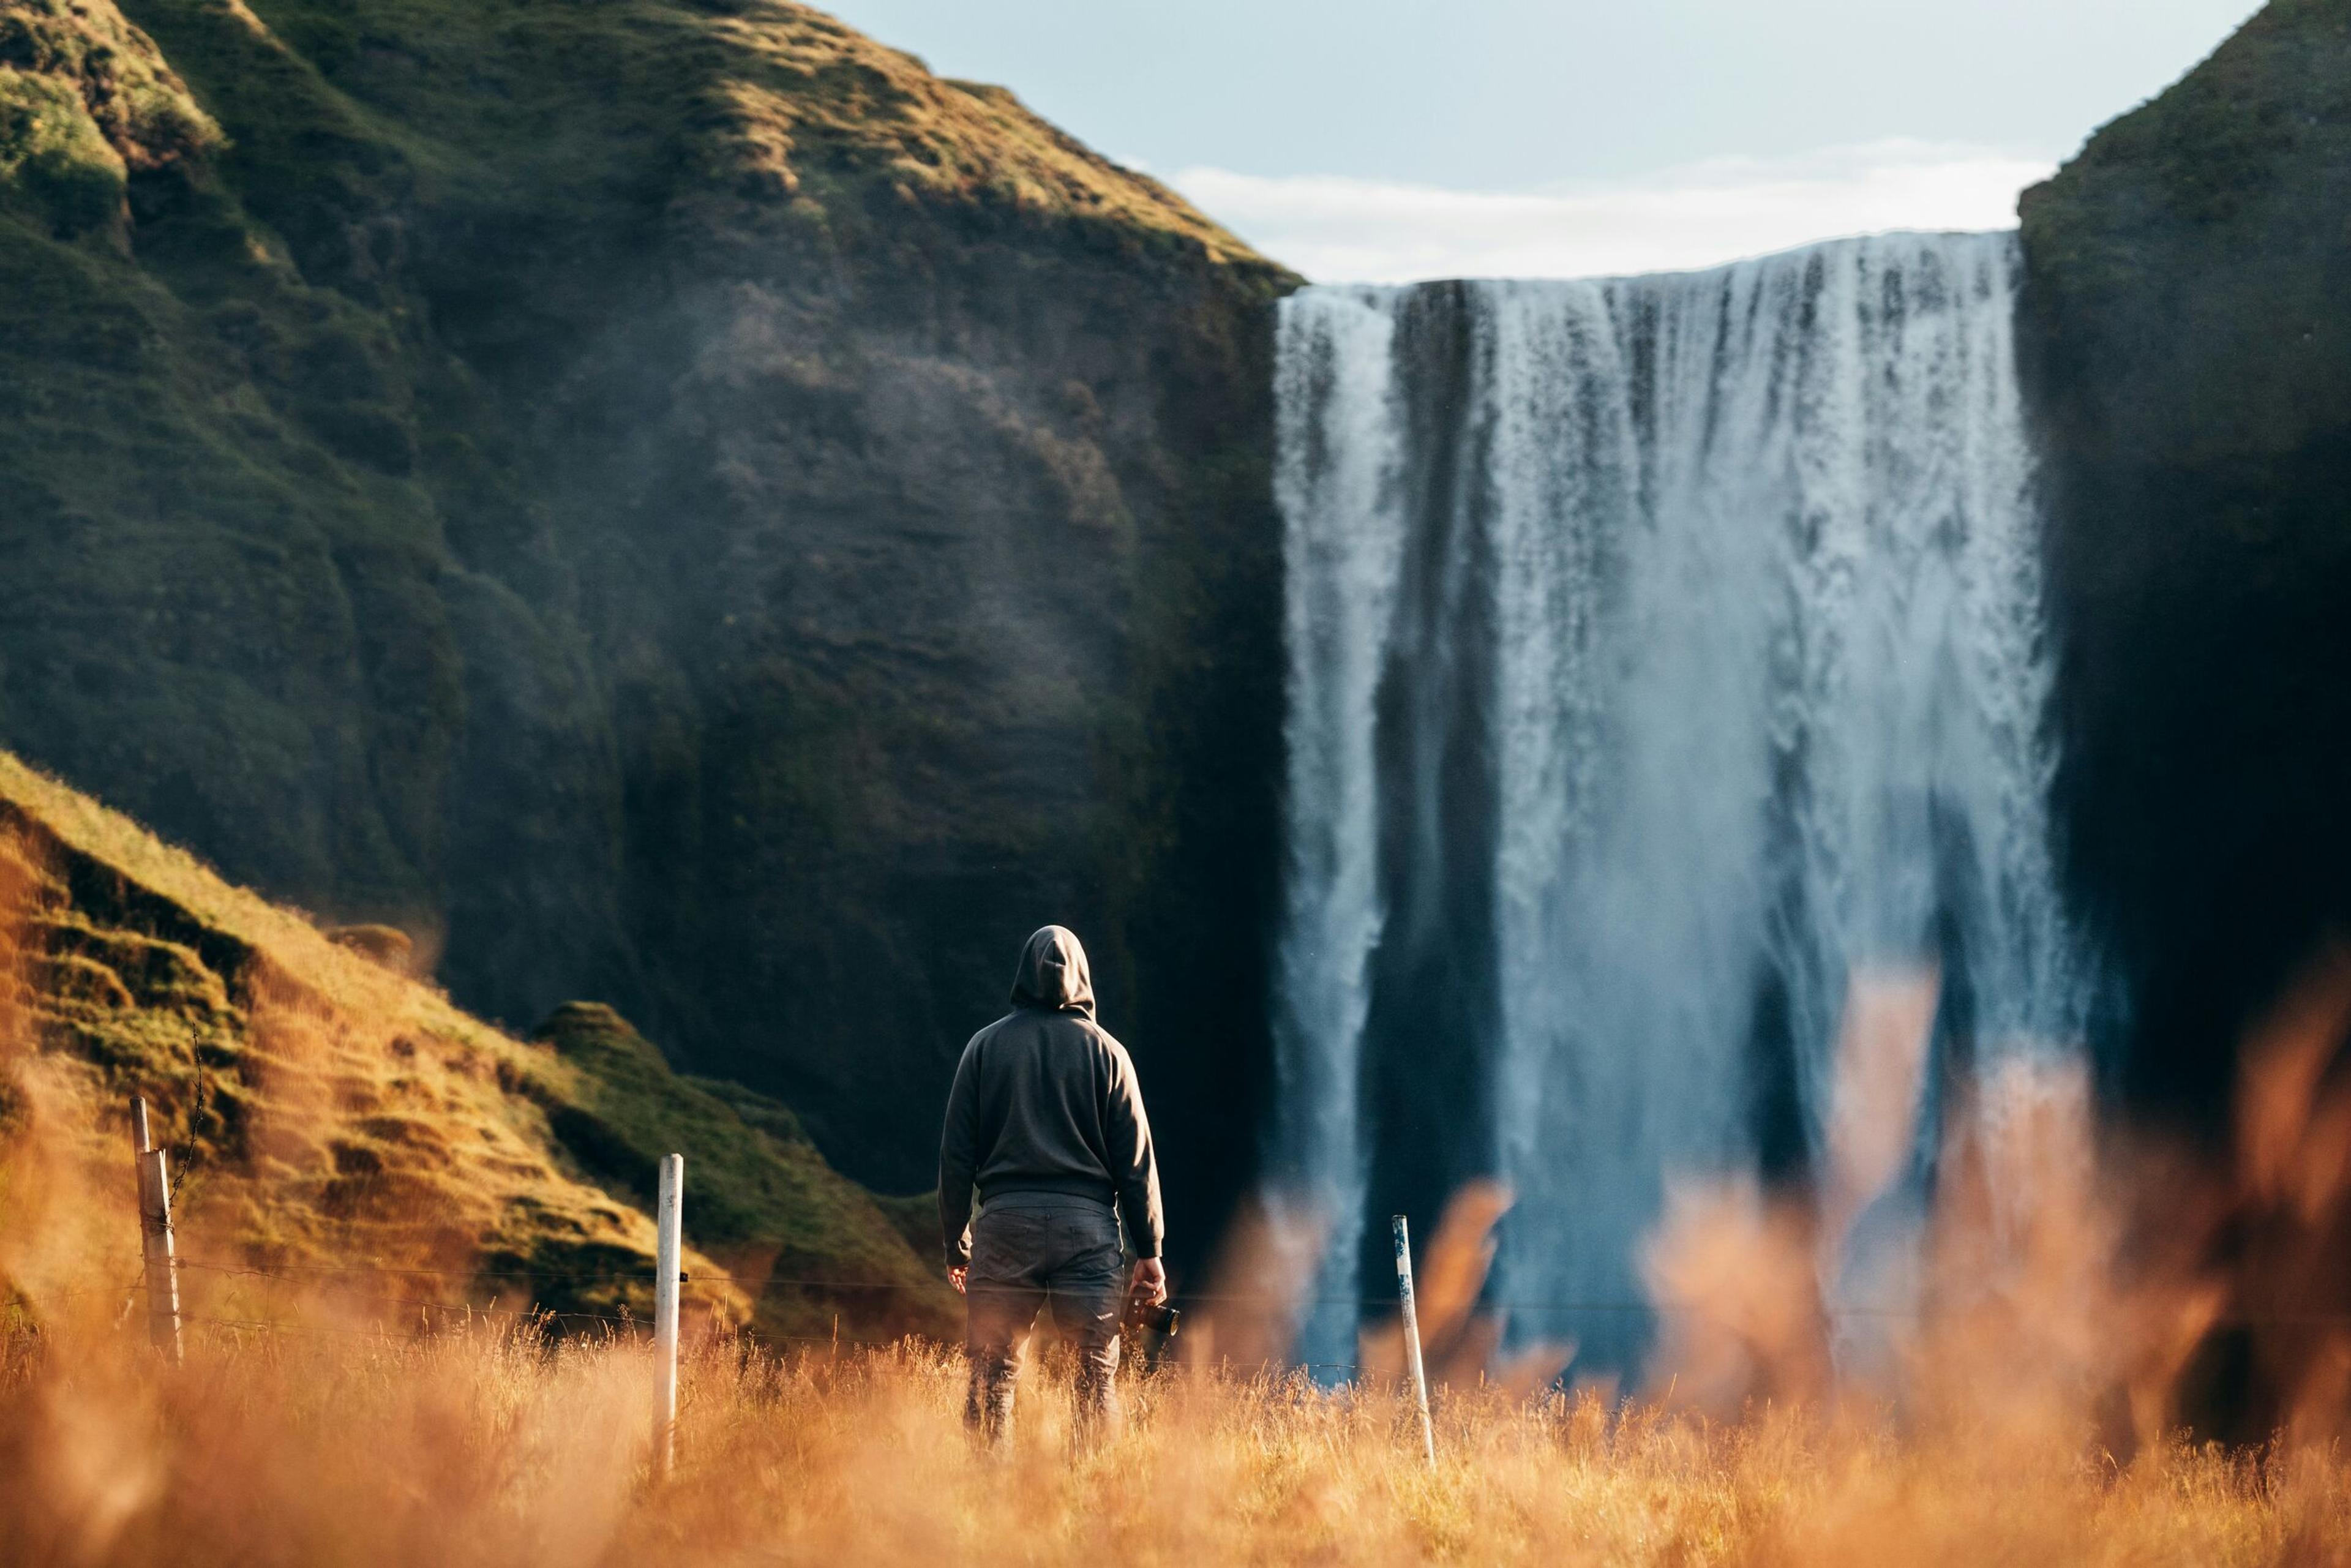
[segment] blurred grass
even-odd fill
[[[1520,1401],[1470,1389],[1439,1400],[1437,1469],[1425,1469],[1400,1402],[1381,1392],[1330,1393],[1301,1382],[1166,1371],[1128,1385],[1125,1432],[1089,1455],[1067,1451],[1067,1377],[1050,1359],[1025,1387],[1018,1441],[1001,1460],[974,1454],[962,1434],[959,1359],[915,1350],[775,1354],[721,1337],[686,1357],[674,1480],[648,1485],[651,1360],[640,1343],[577,1341],[551,1348],[530,1335],[476,1331],[422,1341],[241,1335],[204,1330],[185,1369],[164,1369],[99,1335],[20,1360],[0,1397],[0,1526],[16,1563],[589,1564],[658,1560],[676,1563],[1061,1563],[2038,1564],[2227,1567],[2337,1562],[2351,1541],[2351,1475],[2334,1451],[2280,1448],[2242,1454],[2167,1442],[2117,1465],[2074,1430],[1921,1429],[1889,1414],[1755,1409],[1738,1421],[1709,1422],[1586,1390]]]

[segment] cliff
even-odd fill
[[[874,1184],[920,1188],[952,1055],[998,1000],[1019,938],[1048,919],[1075,925],[1095,948],[1107,1010],[1169,1114],[1173,1202],[1192,1245],[1244,1174],[1254,1138],[1279,767],[1279,538],[1269,498],[1270,302],[1292,282],[1154,183],[1095,157],[994,88],[954,82],[783,0],[0,0],[0,740],[193,846],[232,875],[340,920],[390,922],[416,938],[457,1002],[517,1027],[577,997],[614,1004],[682,1063],[788,1099],[833,1160]]]
[[[2342,611],[2351,585],[2351,8],[2337,0],[2276,0],[2173,89],[2102,130],[2053,180],[2025,193],[2021,208],[2028,277],[2022,334],[2057,510],[2052,549],[2067,765],[2061,782],[2076,882],[2120,965],[2129,1003],[2116,1038],[2124,1090],[2139,1103],[2208,1121],[2225,1104],[2231,1038],[2351,910],[2351,622]]]

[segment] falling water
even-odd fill
[[[1279,331],[1279,497],[1287,523],[1290,664],[1289,887],[1277,1030],[1280,1092],[1270,1160],[1280,1193],[1336,1218],[1311,1354],[1349,1343],[1364,1221],[1475,1175],[1499,1173],[1517,1190],[1498,1276],[1523,1335],[1576,1336],[1604,1362],[1637,1353],[1637,1248],[1672,1177],[1800,1167],[1821,1134],[1828,1051],[1849,977],[1874,966],[1941,966],[1936,1055],[1941,1071],[2079,1039],[2085,987],[2053,873],[2037,523],[2012,352],[2013,235],[1901,235],[1830,244],[1706,273],[1605,281],[1309,288],[1284,303]]]

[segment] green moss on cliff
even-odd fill
[[[127,23],[110,0],[70,5],[64,0],[13,0],[0,10],[0,209],[62,238],[100,235],[117,246],[123,242],[128,173],[168,167],[217,148],[220,133],[142,34]]]
[[[2342,423],[2351,405],[2351,315],[2339,308],[2351,276],[2351,15],[2338,0],[2273,0],[2209,59],[2167,92],[2101,130],[2055,178],[2025,193],[2020,204],[2037,344],[2064,396],[2053,408],[2068,441],[2187,462],[2234,454],[2281,453]]]
[[[1226,1106],[1259,1069],[1279,706],[1278,533],[1269,503],[1270,301],[1293,282],[1154,183],[1088,152],[997,89],[951,82],[799,5],[424,0],[131,0],[121,28],[88,7],[0,0],[0,22],[54,41],[0,55],[46,106],[11,141],[110,175],[110,228],[66,221],[25,152],[0,179],[0,462],[14,526],[0,531],[0,737],[267,888],[336,918],[401,925],[465,1003],[515,1024],[583,995],[614,1003],[690,1063],[790,1097],[821,1145],[878,1185],[917,1185],[956,1047],[987,1014],[1019,937],[1047,918],[1078,923],[1105,956],[1112,1010],[1155,1081]],[[1247,1163],[1237,1119],[1201,1118],[1210,1140],[1185,1167],[1212,1210]],[[125,110],[139,81],[183,94],[184,120]]]

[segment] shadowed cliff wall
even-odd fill
[[[2135,1103],[2207,1125],[2224,1108],[2232,1038],[2351,906],[2351,6],[2335,0],[2276,0],[2174,89],[2102,130],[2054,179],[2026,193],[2021,204],[2028,273],[2022,336],[2059,517],[2053,542],[2066,765],[2060,785],[2076,882],[2114,949],[2129,1002],[2116,1034],[2119,1086]]]

